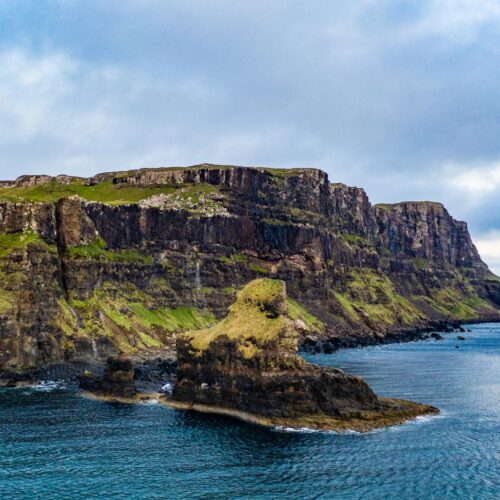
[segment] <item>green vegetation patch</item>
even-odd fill
[[[172,340],[172,334],[192,329],[207,328],[216,322],[214,315],[209,311],[187,306],[171,308],[154,307],[154,298],[130,284],[117,287],[109,283],[105,283],[102,288],[98,289],[88,300],[74,300],[70,301],[69,307],[73,307],[76,312],[81,323],[81,331],[87,336],[93,337],[105,335],[110,337],[123,353],[132,353],[140,349],[157,348],[162,347],[168,340]]]
[[[254,263],[250,263],[248,267],[251,270],[257,273],[262,274],[269,274],[270,272],[268,269],[258,264]]]
[[[284,282],[278,280],[258,279],[252,281],[238,293],[236,302],[231,306],[227,316],[210,329],[193,331],[183,334],[191,340],[191,345],[195,350],[197,355],[201,355],[211,342],[220,336],[225,334],[229,339],[238,341],[240,350],[245,357],[250,358],[257,352],[259,347],[270,341],[276,340],[278,335],[286,325],[286,316],[282,314],[269,314],[274,306],[279,307],[286,297],[286,291]]]
[[[136,318],[144,325],[149,328],[156,326],[161,327],[169,332],[178,332],[187,330],[205,328],[215,323],[215,318],[211,312],[207,311],[201,311],[193,307],[189,307],[183,306],[175,308],[171,308],[149,309],[140,303],[130,303],[130,309]]]
[[[414,267],[417,269],[425,269],[430,267],[428,262],[426,259],[419,257],[417,257],[413,259]]]
[[[431,292],[431,297],[425,301],[439,312],[455,319],[466,321],[476,319],[480,313],[486,311],[495,312],[495,308],[486,300],[479,297],[473,288],[466,283],[462,283],[463,289],[448,287],[444,287],[440,289],[436,289]]]
[[[15,298],[13,293],[11,292],[0,290],[0,314],[2,314],[8,311],[13,308],[15,302]]]
[[[89,258],[108,261],[130,263],[135,262],[150,265],[152,264],[154,260],[152,256],[140,254],[136,249],[106,250],[106,244],[102,238],[97,238],[91,243],[86,245],[82,245],[71,247],[67,250],[67,254],[72,257],[78,259]]]
[[[28,187],[6,187],[0,188],[0,200],[15,202],[53,202],[68,196],[77,195],[88,201],[100,202],[115,205],[132,204],[155,195],[180,193],[180,197],[185,200],[189,199],[194,203],[198,202],[201,195],[206,195],[213,192],[218,192],[218,187],[207,183],[178,184],[155,186],[144,186],[125,183],[113,184],[112,178],[92,186],[85,184],[85,179],[77,178],[66,184],[58,183],[56,179],[40,185]]]
[[[52,251],[56,250],[55,246],[47,244],[44,240],[33,231],[29,231],[0,234],[0,258],[5,257],[17,248],[24,248],[33,243],[36,243],[44,246],[47,250]]]
[[[423,313],[413,304],[397,292],[392,282],[387,275],[376,273],[373,269],[365,268],[351,272],[346,293],[335,292],[335,296],[342,307],[346,317],[355,322],[362,320],[364,317],[388,326],[396,324],[412,324],[424,318]]]
[[[301,319],[312,333],[317,333],[325,331],[325,324],[300,304],[296,301],[288,297],[287,300],[287,308],[288,316],[293,320]]]
[[[219,260],[225,264],[231,265],[232,264],[238,263],[242,263],[246,262],[246,256],[243,254],[233,254],[229,256],[223,256],[219,257]]]

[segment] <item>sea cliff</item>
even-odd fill
[[[86,179],[66,176],[25,176],[0,183],[0,373],[18,373],[52,366],[102,363],[110,356],[121,354],[145,358],[175,355],[176,336],[185,331],[210,327],[226,315],[240,288],[255,278],[264,277],[285,281],[289,297],[294,300],[296,316],[306,307],[316,318],[305,317],[298,343],[311,349],[334,349],[340,346],[403,339],[412,332],[460,322],[499,319],[500,280],[489,271],[472,242],[465,222],[456,221],[439,202],[406,202],[390,205],[371,205],[364,190],[330,182],[326,173],[315,169],[283,170],[210,165],[192,167],[148,169],[105,173]]]

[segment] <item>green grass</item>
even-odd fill
[[[133,204],[157,194],[170,194],[179,193],[182,200],[190,199],[194,204],[198,201],[200,196],[214,192],[218,192],[218,187],[210,184],[204,183],[155,186],[141,186],[133,184],[113,184],[111,179],[105,181],[93,186],[84,185],[85,179],[74,179],[70,184],[60,184],[54,179],[45,184],[29,187],[0,188],[0,200],[15,202],[27,201],[36,202],[54,202],[62,198],[73,195],[77,195],[86,200],[105,203],[113,205]]]
[[[207,327],[211,325],[215,322],[215,318],[212,313],[205,311],[201,311],[193,307],[183,306],[175,308],[170,308],[148,309],[143,303],[131,303],[129,306],[136,319],[149,328],[157,326],[162,328],[169,332],[176,332]]]
[[[117,288],[110,283],[104,283],[102,287],[94,292],[87,300],[72,300],[66,309],[71,315],[70,305],[77,311],[80,324],[79,334],[91,337],[107,335],[123,353],[131,353],[144,348],[157,348],[163,346],[166,340],[172,341],[171,334],[193,329],[206,328],[214,324],[216,320],[211,312],[187,306],[172,308],[154,307],[154,298],[130,284],[121,286]],[[71,318],[66,314],[61,316],[59,322],[69,324]],[[69,330],[74,326],[70,325]]]
[[[158,348],[162,346],[162,343],[158,340],[144,332],[139,331],[138,333],[140,340],[141,338],[142,343],[148,347],[151,347]]]
[[[429,267],[429,264],[427,260],[423,258],[419,257],[417,257],[413,259],[413,261],[415,268],[421,270],[421,269],[425,269]]]
[[[295,320],[299,319],[303,321],[312,333],[323,332],[325,329],[325,324],[296,301],[288,297],[287,300],[287,309],[288,315],[291,319]]]
[[[413,324],[423,318],[423,314],[417,307],[404,297],[398,294],[391,280],[385,275],[368,268],[352,271],[348,282],[347,289],[344,293],[336,292],[335,296],[343,309],[346,317],[355,322],[363,321],[363,316],[369,319],[388,326],[396,324]]]
[[[0,234],[0,258],[4,257],[11,253],[15,248],[24,248],[33,243],[37,243],[44,246],[48,250],[52,252],[56,250],[56,246],[48,244],[33,231],[29,230],[30,231]]]
[[[286,318],[285,314],[275,315],[269,315],[268,311],[274,304],[278,304],[287,296],[284,282],[278,280],[262,279],[255,279],[248,284],[237,294],[237,299],[230,308],[228,315],[221,321],[209,329],[198,330],[185,333],[186,337],[190,339],[192,346],[199,356],[208,347],[213,340],[222,335],[226,336],[230,339],[238,341],[238,348],[245,357],[249,358],[258,352],[259,347],[270,341],[275,341],[278,335],[286,325]]]
[[[481,311],[494,311],[493,306],[487,301],[478,296],[474,289],[469,285],[465,284],[464,289],[460,289],[451,287],[444,287],[440,289],[436,289],[432,291],[431,298],[432,302],[427,302],[437,310],[456,319],[463,320],[472,320],[478,317]]]
[[[2,314],[10,310],[14,306],[15,300],[14,294],[12,292],[4,291],[0,291],[0,314]]]
[[[230,264],[241,263],[246,262],[246,256],[243,254],[233,254],[229,256],[223,256],[219,257],[219,260],[225,264],[232,265]]]
[[[270,271],[262,266],[259,265],[254,263],[250,263],[248,267],[249,267],[249,269],[257,273],[262,274],[269,274],[270,272]]]
[[[140,254],[136,249],[124,249],[111,251],[106,249],[106,243],[101,238],[97,238],[93,242],[87,245],[82,245],[71,247],[67,250],[67,254],[73,258],[78,259],[89,258],[93,259],[127,263],[136,262],[148,265],[152,264],[154,260],[152,256]]]

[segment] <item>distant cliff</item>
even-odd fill
[[[225,315],[239,288],[258,276],[285,280],[289,295],[314,313],[315,327],[303,336],[306,342],[324,341],[324,345],[338,346],[351,341],[372,342],[438,321],[467,321],[499,319],[500,280],[489,271],[472,242],[465,223],[454,220],[440,203],[416,202],[372,206],[363,189],[330,183],[326,173],[315,169],[285,170],[204,165],[186,168],[166,168],[104,173],[87,179],[64,176],[25,176],[0,183],[0,371],[28,369],[51,363],[98,360],[118,352],[129,354],[174,350],[176,333],[210,326]]]

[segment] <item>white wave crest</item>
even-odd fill
[[[65,389],[66,388],[66,384],[62,381],[56,381],[49,380],[45,381],[41,381],[37,384],[30,387],[30,389],[35,391],[42,392],[51,392],[57,390]]]

